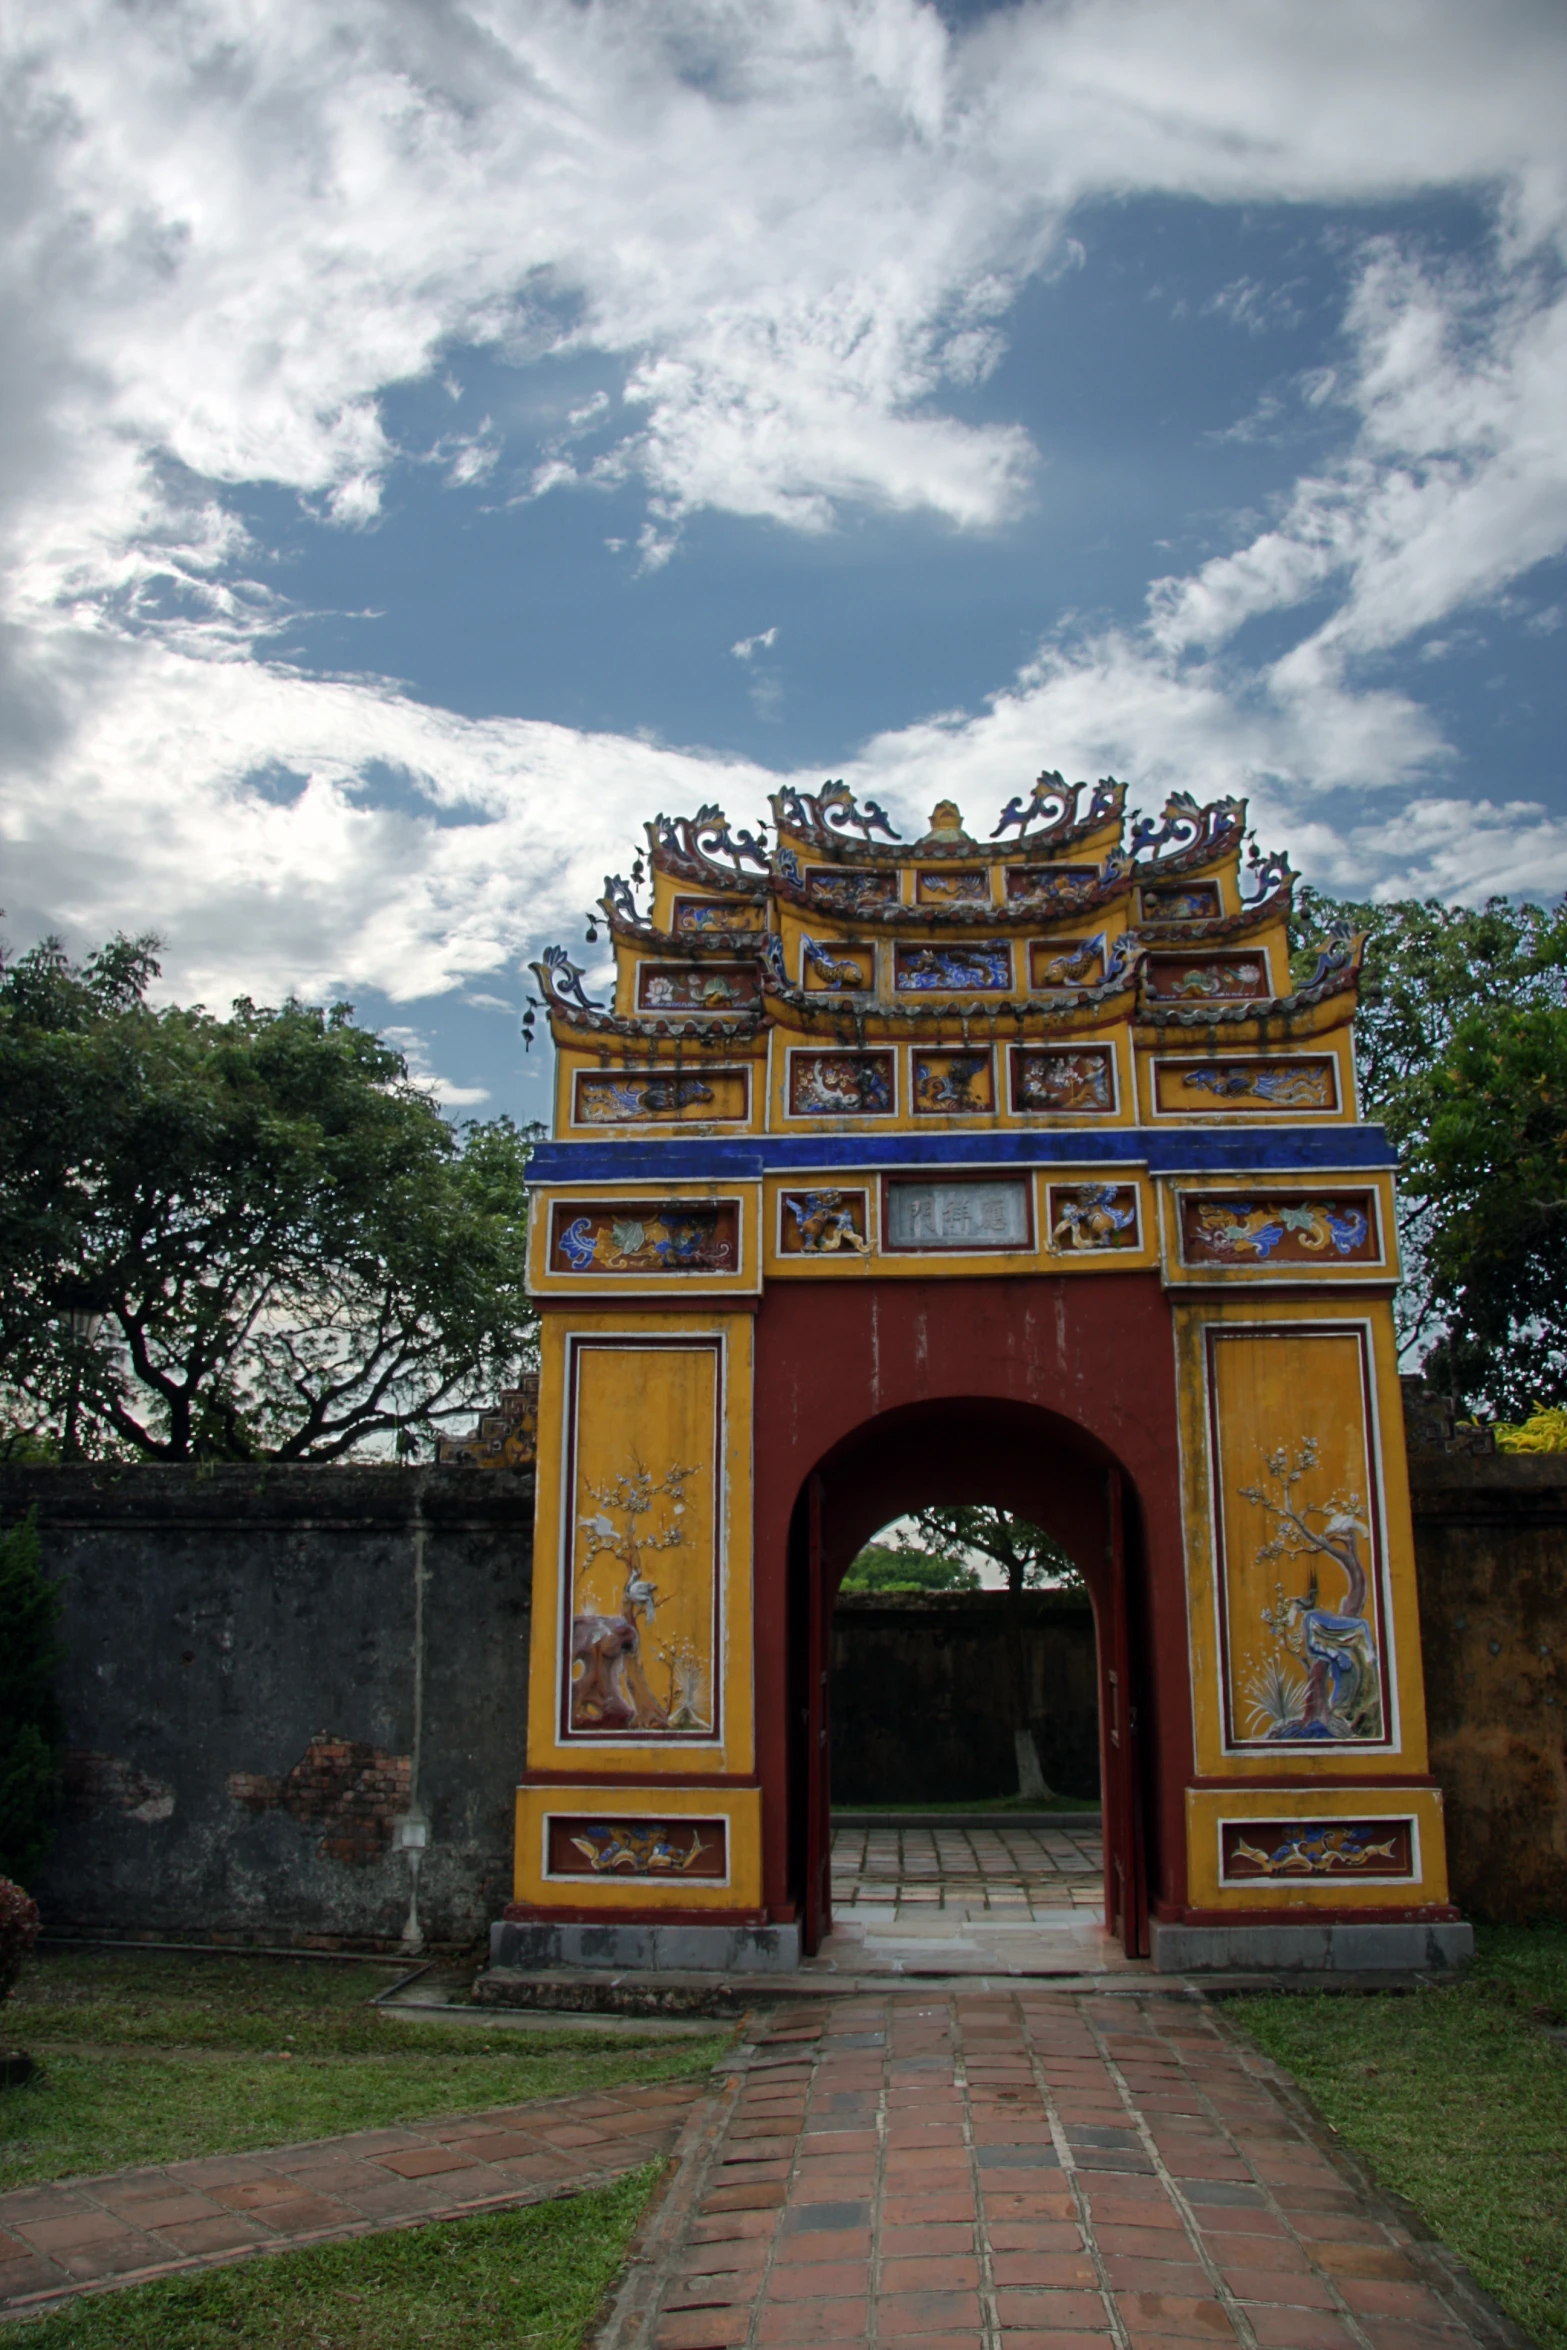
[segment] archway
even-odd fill
[[[866,1538],[900,1512],[932,1505],[993,1501],[1046,1528],[1082,1573],[1093,1606],[1098,1652],[1101,1787],[1105,1830],[1104,1920],[1130,1957],[1147,1951],[1148,1817],[1138,1728],[1150,1704],[1142,1594],[1146,1580],[1141,1507],[1118,1458],[1092,1434],[1048,1409],[999,1397],[943,1396],[891,1409],[864,1422],[828,1450],[803,1478],[790,1518],[789,1587],[791,1877],[800,1909],[803,1951],[813,1954],[831,1925],[831,1745],[829,1639],[833,1603],[845,1572]]]

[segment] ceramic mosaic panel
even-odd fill
[[[599,1814],[576,1815],[546,1815],[546,1875],[552,1878],[588,1877],[625,1879],[725,1881],[728,1875],[728,1822],[723,1818],[609,1818]]]
[[[1383,1550],[1365,1331],[1358,1325],[1212,1326],[1207,1333],[1211,1462],[1218,1547],[1220,1626],[1227,1742],[1232,1749],[1386,1744],[1390,1727]]]
[[[1049,1047],[1013,1047],[1011,1057],[1012,1108],[1015,1112],[1031,1114],[1114,1111],[1116,1099],[1114,1055],[1110,1047],[1091,1046],[1079,1048]]]
[[[573,1123],[599,1127],[724,1122],[746,1119],[749,1109],[749,1072],[744,1069],[660,1070],[576,1071],[573,1081]]]
[[[1079,1255],[1138,1249],[1141,1245],[1138,1186],[1108,1182],[1047,1185],[1047,1222],[1050,1247],[1053,1253]]]
[[[711,1014],[742,1013],[753,1009],[761,1000],[761,975],[756,964],[712,964],[678,967],[642,963],[637,967],[637,1009],[653,1013],[689,1011]]]
[[[1149,955],[1143,967],[1149,996],[1160,1000],[1200,1003],[1265,998],[1271,994],[1267,957],[1262,953],[1201,956]]]
[[[1221,1881],[1227,1884],[1263,1882],[1300,1883],[1326,1880],[1411,1879],[1415,1873],[1414,1819],[1407,1818],[1221,1821]]]
[[[567,1575],[568,1652],[563,1661],[563,1735],[570,1739],[633,1741],[710,1740],[718,1732],[720,1356],[716,1344],[578,1340],[573,1349]]]
[[[1050,867],[1031,865],[1007,867],[1005,879],[1006,895],[1009,901],[1026,901],[1030,908],[1043,912],[1069,913],[1076,907],[1092,900],[1099,886],[1100,872],[1096,865]]]
[[[1297,1111],[1335,1111],[1339,1106],[1337,1060],[1330,1053],[1273,1059],[1218,1056],[1203,1060],[1159,1060],[1154,1067],[1155,1104],[1159,1112],[1208,1117],[1217,1112],[1274,1115]]]
[[[990,902],[989,874],[985,869],[955,869],[935,871],[920,869],[915,874],[915,899],[920,904],[982,904]]]
[[[1377,1195],[1371,1190],[1335,1190],[1206,1194],[1182,1192],[1179,1202],[1181,1254],[1184,1265],[1283,1265],[1378,1264],[1381,1258]]]
[[[805,879],[809,894],[815,902],[836,912],[851,914],[865,910],[876,910],[899,902],[899,881],[896,872],[857,871],[834,868],[806,868]]]
[[[801,973],[803,989],[808,993],[850,993],[871,991],[875,981],[875,949],[872,945],[850,946],[801,938]]]
[[[779,1247],[781,1255],[862,1256],[869,1252],[868,1194],[864,1189],[810,1187],[782,1192],[780,1200]]]
[[[916,1051],[912,1055],[912,1105],[916,1114],[938,1116],[992,1114],[996,1108],[993,1057],[988,1049],[973,1051]]]
[[[1060,941],[1031,942],[1028,949],[1030,987],[1035,990],[1076,989],[1098,985],[1103,980],[1105,942],[1102,934],[1090,938]]]
[[[1197,881],[1143,885],[1139,892],[1141,919],[1146,922],[1194,921],[1220,919],[1223,910],[1220,890],[1217,882]]]
[[[766,926],[767,914],[765,906],[757,901],[729,902],[703,897],[681,897],[675,899],[673,905],[673,928],[678,935],[759,934]]]
[[[1029,1186],[1025,1179],[942,1182],[891,1178],[886,1183],[885,1246],[894,1249],[1025,1249],[1031,1246]]]
[[[890,1116],[896,1107],[895,1054],[887,1050],[859,1052],[791,1052],[788,1067],[788,1109],[791,1116],[834,1117]]]
[[[688,1276],[715,1273],[733,1275],[740,1267],[740,1213],[738,1201],[651,1203],[635,1200],[596,1205],[557,1201],[552,1208],[551,1271],[584,1275],[631,1275]]]
[[[1005,940],[934,944],[898,944],[894,949],[894,987],[897,992],[946,995],[1009,991],[1011,984],[1011,948]]]

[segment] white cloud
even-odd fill
[[[759,649],[770,650],[776,642],[779,633],[776,624],[760,632],[737,641],[730,648],[733,657],[743,662],[750,662]]]
[[[258,657],[284,610],[225,494],[237,484],[277,484],[344,527],[374,528],[388,472],[426,456],[470,488],[498,461],[490,420],[423,453],[397,448],[383,406],[390,387],[429,374],[461,400],[454,348],[590,359],[616,379],[566,411],[531,491],[643,481],[642,565],[665,563],[699,507],[824,531],[850,506],[926,511],[955,528],[996,528],[1036,489],[1035,453],[1018,424],[976,421],[957,396],[995,366],[1022,282],[1079,257],[1063,226],[1082,199],[1162,192],[1218,203],[1375,201],[1434,188],[1493,188],[1503,240],[1488,284],[1383,243],[1358,268],[1342,360],[1297,387],[1354,440],[1239,548],[1155,589],[1147,627],[1054,642],[985,710],[905,725],[868,744],[853,773],[916,820],[946,791],[998,807],[1042,762],[1135,775],[1140,791],[1248,789],[1323,877],[1349,887],[1411,878],[1557,871],[1559,827],[1528,806],[1487,805],[1465,826],[1433,788],[1448,755],[1432,716],[1376,675],[1377,660],[1567,544],[1567,310],[1541,253],[1567,218],[1559,145],[1567,18],[1553,0],[1382,0],[1023,0],[954,35],[918,0],[490,1],[408,11],[369,0],[208,0],[197,10],[55,0],[0,44],[14,229],[0,271],[12,371],[0,433],[0,658],[9,664],[8,898],[14,928],[160,924],[181,993],[373,985],[401,1003],[505,971],[597,894],[604,837],[629,836],[649,809],[719,797],[754,814],[772,779],[752,765],[525,721],[462,721],[373,679],[307,680]],[[1417,789],[1418,827],[1327,821],[1323,792]],[[1249,655],[1247,623],[1301,610],[1306,633],[1285,654]],[[411,778],[410,804],[389,810],[363,780],[376,761]],[[276,767],[306,778],[291,800],[246,781]],[[1243,326],[1269,314],[1240,282],[1226,304]]]

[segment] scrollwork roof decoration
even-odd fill
[[[620,875],[605,875],[603,894],[598,902],[611,928],[649,939],[656,936],[650,918],[642,914],[637,907],[631,884]]]
[[[1160,818],[1143,815],[1134,816],[1129,852],[1134,861],[1157,860],[1162,864],[1175,857],[1190,861],[1195,853],[1218,856],[1244,827],[1247,802],[1243,799],[1225,798],[1203,805],[1190,792],[1176,791],[1167,798]]]
[[[582,985],[584,968],[573,963],[563,947],[553,946],[545,949],[540,960],[530,966],[537,979],[549,1009],[571,1009],[592,1014],[602,1012],[605,1006],[586,997]]]
[[[888,841],[898,843],[901,837],[895,832],[885,811],[877,802],[867,799],[862,809],[842,779],[826,781],[818,794],[805,793],[786,785],[770,797],[775,827],[831,845],[845,844],[850,833],[857,833],[867,845],[872,832],[880,832]]]
[[[1287,852],[1273,852],[1264,857],[1254,838],[1248,840],[1246,861],[1242,882],[1251,884],[1249,890],[1243,887],[1242,909],[1250,912],[1274,894],[1291,890],[1297,877]]]
[[[732,832],[724,812],[715,804],[706,804],[691,818],[669,818],[661,812],[645,827],[654,863],[682,878],[707,883],[717,882],[726,889],[742,888],[748,896],[761,894],[771,869],[765,845],[765,827]]]
[[[1085,781],[1069,786],[1060,771],[1046,770],[1036,780],[1030,799],[1025,803],[1019,794],[1007,803],[990,837],[993,841],[1014,827],[1019,832],[1018,846],[1033,847],[1066,830],[1089,830],[1100,824],[1118,820],[1124,807],[1125,787],[1112,777],[1103,777],[1094,785],[1086,809],[1079,809],[1084,794],[1090,790]],[[1037,822],[1039,829],[1029,833],[1028,826]]]

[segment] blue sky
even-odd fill
[[[555,937],[575,946],[604,871],[627,866],[644,817],[715,798],[750,822],[778,779],[846,775],[917,824],[949,792],[981,831],[1042,766],[1125,776],[1135,802],[1245,790],[1264,841],[1343,893],[1558,891],[1566,886],[1567,334],[1566,17],[1558,6],[1440,0],[1073,0],[942,13],[909,0],[359,6],[336,0],[141,8],[68,0],[24,28],[5,67],[14,194],[1,300],[11,324],[0,486],[0,806],[10,940],[156,927],[176,995],[348,995],[459,1112],[538,1114],[545,1071],[517,1040],[526,959]]]

